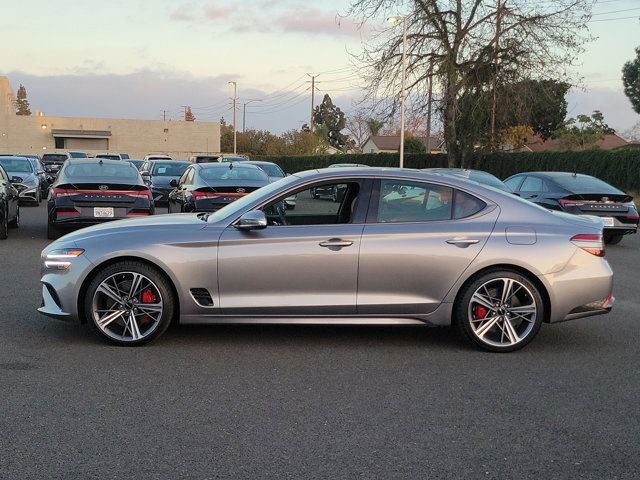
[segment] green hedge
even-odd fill
[[[471,168],[487,171],[502,179],[517,173],[529,171],[567,171],[592,175],[626,191],[640,191],[640,150],[627,150],[601,151],[528,153],[513,153],[475,154],[471,161]],[[323,168],[335,163],[353,163],[385,167],[398,167],[399,154],[380,154],[319,155],[315,156],[256,156],[251,159],[269,161],[279,164],[288,174],[310,169]],[[445,154],[406,154],[405,166],[409,168],[447,167],[447,159]]]

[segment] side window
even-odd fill
[[[455,190],[454,200],[453,219],[460,219],[472,216],[479,212],[486,207],[486,203],[479,199],[465,192]]]
[[[448,220],[452,218],[453,208],[453,188],[426,183],[395,180],[381,180],[377,217],[377,221],[382,223],[403,222],[418,222]]]
[[[520,183],[522,179],[522,177],[521,176],[517,176],[509,179],[504,182],[504,183],[514,191],[517,191],[517,188]]]
[[[352,221],[358,196],[360,192],[360,184],[356,182],[343,182],[341,183],[319,184],[296,193],[279,198],[262,208],[270,225],[311,225],[346,224]],[[292,209],[291,205],[296,205]]]
[[[543,181],[537,177],[527,176],[520,189],[521,191],[526,192],[536,192],[543,191]]]

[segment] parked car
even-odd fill
[[[40,195],[40,199],[47,199],[50,184],[53,182],[53,176],[45,172],[44,167],[39,159],[35,156],[31,156],[19,155],[29,160],[38,178],[39,187]]]
[[[268,175],[270,182],[274,182],[286,177],[285,172],[281,169],[279,165],[271,162],[261,161],[248,161],[244,164],[249,164],[254,165],[261,169]],[[285,208],[290,210],[295,209],[297,199],[297,195],[293,195],[290,197],[286,198],[284,202]]]
[[[509,193],[513,193],[513,190],[498,178],[495,176],[485,171],[468,169],[454,168],[429,168],[427,169],[423,169],[423,171],[448,175],[453,175],[462,178],[477,182],[481,184],[494,187]]]
[[[120,153],[99,153],[94,156],[94,158],[100,159],[119,160],[123,160],[123,159]]]
[[[132,164],[139,170],[142,165],[144,164],[144,160],[134,159],[130,159],[126,161],[128,161]]]
[[[51,317],[90,323],[102,337],[120,345],[140,345],[160,336],[174,319],[184,323],[249,323],[453,325],[473,345],[487,350],[505,352],[520,349],[534,338],[543,324],[606,313],[612,308],[612,272],[605,257],[601,222],[597,219],[551,212],[515,196],[458,178],[405,169],[356,168],[302,172],[266,186],[213,213],[162,216],[113,223],[73,233],[43,250],[43,303],[40,312]],[[289,213],[277,207],[287,197],[328,183],[345,184],[347,192],[339,205],[316,201]],[[437,212],[438,221],[431,220],[433,211],[443,209],[448,213]],[[194,164],[187,171],[199,169],[204,166]]]
[[[150,189],[156,206],[168,206],[169,200],[169,195],[174,188],[169,183],[179,180],[189,165],[192,165],[188,162],[171,160],[149,160],[144,162],[140,169],[141,176]]]
[[[54,176],[56,175],[66,160],[72,158],[70,154],[66,152],[62,152],[60,153],[46,153],[42,155],[42,163],[45,168],[45,172],[46,172]]]
[[[169,156],[164,154],[149,154],[145,156],[143,160],[145,161],[150,160],[171,160],[173,159]]]
[[[262,170],[253,165],[244,165],[240,163],[221,164],[207,163],[203,164],[192,164],[183,174],[178,181],[172,180],[170,184],[175,189],[169,193],[169,213],[188,212],[210,212],[215,211],[259,188],[269,184],[269,178]]]
[[[310,190],[310,194],[313,199],[318,199],[322,198],[329,199],[335,203],[341,202],[345,192],[344,185],[338,184],[334,184],[332,185],[322,185]],[[367,165],[346,163],[331,164],[326,168],[353,168],[368,167]]]
[[[69,151],[69,156],[72,158],[88,158],[88,156],[86,152],[74,151]]]
[[[19,197],[20,201],[32,204],[39,205],[41,200],[40,191],[40,180],[35,169],[32,165],[30,160],[26,158],[17,156],[0,157],[0,166],[2,166],[11,179],[12,182],[19,193]]]
[[[248,161],[250,157],[243,155],[238,155],[224,154],[219,157],[218,158],[218,162],[222,163],[237,162]]]
[[[193,155],[189,157],[189,162],[192,163],[212,163],[219,162],[221,156],[219,155]]]
[[[48,202],[48,226],[47,235],[50,240],[60,236],[64,230],[92,225],[118,219],[152,215],[154,211],[154,204],[150,189],[144,183],[137,169],[128,162],[104,159],[72,159],[65,164],[51,190]]]
[[[5,240],[8,236],[8,231],[10,227],[18,228],[19,224],[20,214],[19,197],[19,193],[12,183],[9,174],[0,165],[0,240]]]
[[[590,215],[600,217],[604,224],[604,241],[609,244],[616,244],[620,242],[624,235],[636,233],[640,219],[637,208],[631,196],[599,179],[588,175],[565,172],[527,172],[511,176],[505,180],[506,184],[524,198],[548,209],[579,215]]]

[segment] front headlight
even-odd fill
[[[70,260],[84,254],[84,249],[74,248],[70,248],[68,249],[60,249],[54,250],[48,253],[44,263],[46,268],[51,269],[65,270],[69,268],[71,264]]]

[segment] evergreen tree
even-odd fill
[[[314,123],[317,127],[326,127],[327,131],[327,140],[330,145],[341,150],[345,145],[348,137],[340,132],[346,127],[345,116],[341,109],[333,104],[329,95],[325,94],[322,103],[315,107],[313,115]]]
[[[187,107],[185,113],[185,121],[192,122],[194,122],[196,119],[195,115],[192,112],[191,107]]]
[[[29,102],[27,98],[27,94],[26,89],[21,83],[17,92],[16,103],[16,115],[30,116],[32,112],[31,113]]]
[[[634,60],[626,62],[622,69],[623,77],[624,91],[631,102],[634,110],[640,114],[640,46],[636,50],[636,57]]]

